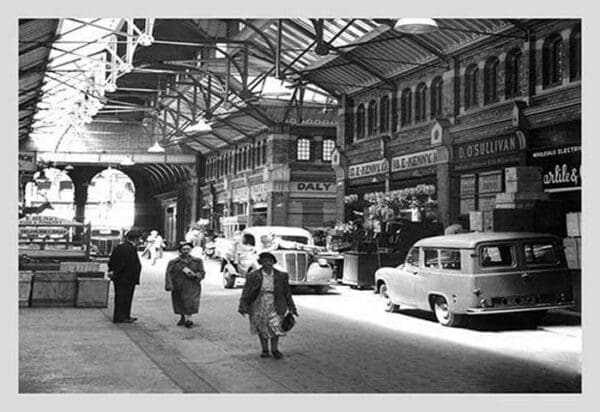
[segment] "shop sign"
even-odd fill
[[[264,202],[266,201],[267,193],[267,184],[265,183],[261,183],[256,185],[250,186],[250,196],[253,202]]]
[[[36,152],[18,152],[18,167],[20,171],[36,171]]]
[[[433,149],[435,150],[430,150],[397,157],[392,158],[391,169],[392,172],[402,171],[407,170],[424,167],[431,166],[436,164],[438,160],[437,155],[437,150]]]
[[[387,160],[383,159],[378,161],[371,162],[358,164],[349,166],[348,171],[348,179],[354,179],[362,177],[371,176],[380,174],[387,173],[389,169],[389,165]]]
[[[232,189],[236,189],[244,187],[248,186],[247,185],[245,181],[245,179],[238,179],[236,180],[232,180],[231,183],[231,187]]]
[[[542,167],[543,183],[545,191],[575,190],[581,187],[581,176],[580,172],[581,160],[581,146],[577,145],[572,145],[556,148],[539,150],[535,151],[530,154],[530,163],[535,166]]]
[[[471,160],[483,157],[497,156],[497,155],[515,152],[519,150],[519,145],[517,135],[506,135],[508,136],[503,136],[485,139],[474,142],[471,142],[455,145],[455,158],[458,162]]]
[[[312,193],[336,193],[336,187],[335,183],[331,182],[291,182],[291,192]]]
[[[483,174],[483,173],[479,175],[479,194],[488,193],[495,193],[502,192],[503,188],[502,186],[503,180],[503,175],[502,171],[495,171],[497,172]]]
[[[476,180],[475,175],[464,175],[460,177],[460,194],[461,196],[468,195],[473,195],[475,192],[475,184]]]
[[[234,202],[244,202],[248,201],[249,195],[249,188],[247,187],[240,187],[242,188],[233,189],[232,194],[232,198]]]

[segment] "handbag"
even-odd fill
[[[291,330],[294,326],[296,322],[294,317],[291,312],[288,312],[284,317],[281,324],[281,327],[284,332],[287,332]]]

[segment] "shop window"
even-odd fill
[[[510,98],[521,95],[520,80],[520,74],[522,63],[522,54],[521,50],[517,49],[512,51],[507,55],[505,63],[505,94],[506,98]]]
[[[357,109],[356,122],[356,135],[357,139],[361,139],[365,137],[365,109],[363,104],[360,104]]]
[[[543,81],[543,87],[552,87],[562,83],[562,79],[563,41],[561,35],[555,34],[546,40],[544,44],[542,53]]]
[[[478,87],[479,69],[476,64],[471,64],[467,69],[465,73],[465,108],[473,107],[478,105]]]
[[[442,115],[442,93],[443,81],[441,77],[437,77],[432,81],[431,90],[431,118],[433,119]]]
[[[322,160],[325,162],[330,162],[332,157],[332,152],[335,146],[335,141],[332,139],[324,139],[322,142]]]
[[[297,154],[296,159],[298,160],[302,160],[306,161],[310,160],[310,148],[311,150],[310,140],[306,138],[299,138],[297,141]]]
[[[386,95],[381,98],[380,103],[380,131],[383,133],[388,132],[389,128],[389,114],[390,106],[389,97]]]
[[[497,86],[498,70],[499,60],[495,57],[494,57],[487,60],[484,69],[484,104],[489,104],[494,103],[498,101],[498,93]]]
[[[412,113],[412,92],[410,88],[403,89],[401,96],[401,126],[405,126],[411,123]]]
[[[377,133],[377,104],[375,100],[371,100],[368,106],[368,117],[367,121],[368,125],[367,124],[368,134],[369,136]]]
[[[415,122],[420,122],[426,120],[426,101],[427,87],[424,83],[420,83],[416,88],[415,97]]]
[[[570,80],[579,80],[581,77],[581,34],[579,26],[572,33],[570,37],[569,44],[569,64]]]

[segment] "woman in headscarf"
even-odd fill
[[[189,255],[194,245],[190,242],[182,242],[179,246],[180,256],[170,261],[167,266],[165,280],[165,290],[171,291],[172,304],[175,314],[181,315],[177,325],[190,328],[194,325],[190,316],[199,312],[199,304],[201,292],[201,281],[204,277],[205,273],[202,260]]]
[[[259,336],[262,352],[260,356],[264,358],[269,357],[269,339],[271,344],[271,353],[275,359],[280,359],[284,356],[278,349],[279,338],[286,335],[281,326],[282,320],[287,311],[298,317],[298,313],[291,295],[288,275],[273,268],[277,260],[271,252],[264,252],[259,255],[259,262],[261,268],[248,274],[239,304],[238,312],[243,316],[249,313],[250,329],[251,333]]]

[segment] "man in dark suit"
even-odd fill
[[[141,241],[141,233],[137,231],[131,230],[125,236],[125,241],[117,246],[112,252],[108,262],[109,278],[113,281],[115,294],[115,298],[113,320],[114,323],[131,323],[137,320],[137,318],[132,318],[130,312],[135,287],[139,282],[141,269],[141,265],[138,254],[138,246]]]

